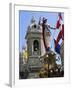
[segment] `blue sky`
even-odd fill
[[[22,47],[25,46],[26,46],[26,42],[25,37],[28,25],[30,25],[32,16],[34,16],[37,22],[38,22],[40,17],[46,17],[48,19],[47,23],[51,25],[53,27],[55,27],[58,16],[58,12],[48,12],[34,11],[28,11],[20,10],[19,13],[19,51],[22,51]],[[56,30],[50,30],[52,35],[51,38],[51,49],[54,49],[54,43],[53,39],[55,38],[55,40],[59,32],[59,30],[54,31]],[[62,12],[62,16],[64,19],[64,15]]]

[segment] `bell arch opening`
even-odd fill
[[[39,49],[39,41],[38,40],[34,40],[33,45],[33,47],[34,51],[38,51]]]

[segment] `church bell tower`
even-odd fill
[[[31,23],[28,27],[26,35],[26,37],[25,37],[27,41],[27,45],[28,57],[28,65],[30,69],[37,69],[41,68],[41,66],[40,59],[39,59],[41,55],[43,55],[45,53],[45,49],[43,43],[43,42],[42,38],[43,40],[42,35],[42,27],[38,24],[37,23],[34,17],[32,17],[31,22]]]

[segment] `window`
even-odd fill
[[[34,51],[38,51],[39,49],[39,44],[38,40],[34,40],[33,47],[34,47]]]
[[[36,25],[34,25],[34,28],[36,28]]]

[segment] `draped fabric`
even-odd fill
[[[58,14],[58,19],[56,25],[56,29],[59,29],[60,31],[58,35],[56,40],[54,40],[55,46],[55,50],[59,55],[60,53],[60,47],[59,43],[60,39],[64,40],[64,24],[62,23],[63,21],[61,13]]]
[[[55,46],[55,48],[62,37],[62,40],[64,40],[64,23],[63,25],[62,21],[63,23],[61,13],[59,13],[58,18],[56,25],[56,28],[60,30],[60,31],[58,35],[56,41]]]

